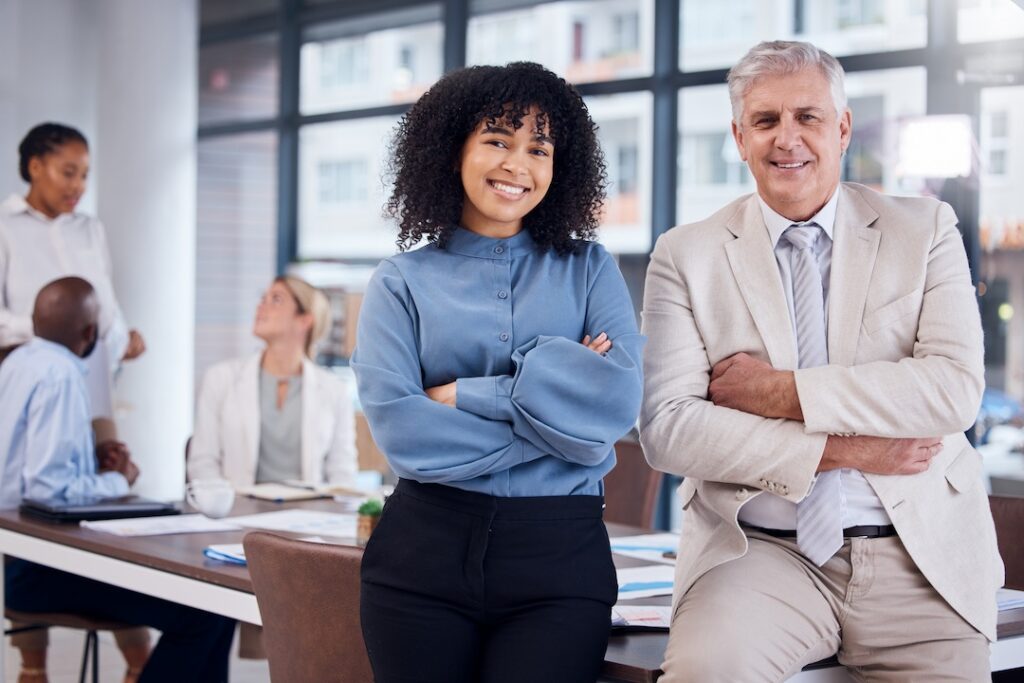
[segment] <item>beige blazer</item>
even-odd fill
[[[226,478],[238,487],[254,485],[258,462],[260,429],[259,376],[262,352],[248,357],[223,362],[209,368],[204,375],[197,406],[197,414],[187,467],[189,479]],[[330,371],[304,359],[302,374],[302,421],[300,454],[302,479],[310,484],[354,485],[357,467],[353,409],[348,386]]]
[[[641,442],[653,467],[686,477],[679,494],[685,511],[675,587],[675,603],[705,571],[746,553],[747,541],[737,522],[738,510],[766,490],[798,503],[809,491],[828,434],[858,434],[891,437],[944,436],[944,448],[925,473],[909,476],[866,475],[919,569],[946,601],[991,641],[996,636],[996,591],[1004,579],[978,454],[961,433],[974,422],[983,389],[983,343],[978,308],[955,216],[949,205],[931,199],[886,196],[856,183],[840,184],[831,263],[828,341],[830,366],[798,370],[796,346],[774,250],[755,195],[743,196],[704,221],[672,229],[658,239],[647,273],[642,326],[649,339],[645,359],[645,397],[640,420]],[[769,419],[713,405],[706,397],[712,365],[738,352],[746,352],[781,369],[794,370],[805,422]]]

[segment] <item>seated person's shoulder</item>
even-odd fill
[[[258,368],[259,360],[259,354],[252,355],[221,361],[212,365],[203,374],[203,384],[218,385],[234,383],[249,367]]]

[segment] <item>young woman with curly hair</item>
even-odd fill
[[[566,82],[537,64],[516,63],[503,67],[473,67],[448,74],[421,97],[399,124],[392,152],[393,192],[387,206],[400,225],[399,254],[380,263],[365,294],[353,364],[361,400],[373,434],[400,480],[367,547],[362,566],[361,618],[365,641],[377,682],[595,681],[602,664],[617,587],[602,512],[603,477],[615,464],[613,443],[633,426],[640,405],[642,344],[625,284],[611,256],[593,240],[604,192],[604,166],[593,123],[579,94]]]

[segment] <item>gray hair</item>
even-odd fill
[[[848,108],[844,82],[845,74],[840,63],[830,54],[810,43],[797,41],[764,41],[753,47],[728,73],[727,80],[734,121],[740,125],[743,112],[743,98],[760,78],[792,74],[811,67],[818,68],[828,81],[837,114],[841,115]]]

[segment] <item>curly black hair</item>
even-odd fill
[[[19,170],[21,178],[26,182],[31,182],[29,171],[29,163],[32,158],[45,156],[68,142],[79,142],[88,147],[87,140],[81,132],[74,128],[60,124],[48,122],[33,127],[25,136],[19,145]]]
[[[603,154],[598,142],[595,125],[580,94],[564,80],[537,63],[517,62],[502,66],[476,66],[453,71],[436,82],[399,121],[391,146],[388,178],[394,185],[385,207],[385,214],[398,220],[400,230],[396,243],[403,252],[425,238],[443,248],[460,221],[465,193],[457,169],[463,144],[482,121],[505,121],[518,130],[532,107],[538,107],[537,127],[546,125],[555,148],[552,182],[544,199],[522,220],[540,249],[554,248],[560,255],[573,251],[579,240],[594,240],[606,191],[607,179]]]

